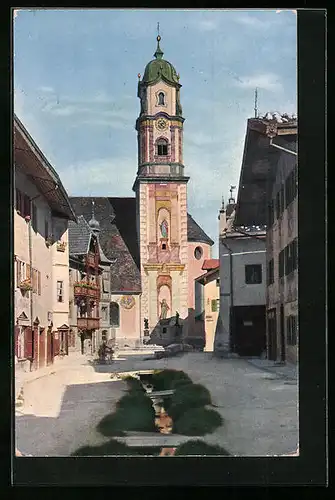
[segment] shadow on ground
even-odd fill
[[[127,385],[121,381],[72,385],[67,386],[63,396],[60,413],[56,418],[47,416],[42,417],[31,414],[16,415],[15,433],[16,437],[16,447],[24,454],[29,454],[35,456],[68,456],[79,447],[89,444],[93,445],[102,443],[106,440],[96,431],[96,424],[108,413],[114,411],[115,404],[123,395]]]

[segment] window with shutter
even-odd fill
[[[218,300],[214,299],[212,300],[211,301],[211,311],[213,312],[217,312],[217,301]]]
[[[62,302],[64,301],[63,288],[63,281],[57,281],[57,300],[58,302]]]

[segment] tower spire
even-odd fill
[[[154,57],[157,59],[162,59],[164,54],[160,47],[160,45],[159,43],[161,39],[161,37],[159,33],[160,29],[159,22],[157,24],[157,44],[156,53],[155,51]]]
[[[95,219],[94,209],[95,203],[93,199],[91,203],[92,205],[92,219]]]

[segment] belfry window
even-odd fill
[[[157,142],[157,155],[160,156],[166,156],[168,153],[168,144],[166,140],[164,139],[159,139]]]
[[[164,107],[165,103],[165,96],[163,92],[159,92],[158,97],[158,105],[163,105]]]

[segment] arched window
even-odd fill
[[[161,139],[158,139],[156,144],[157,146],[157,155],[160,156],[167,156],[168,152],[168,141],[165,139],[163,138],[159,138]]]
[[[163,105],[164,107],[165,103],[165,96],[163,92],[159,92],[158,97],[158,105]]]
[[[115,327],[119,327],[120,326],[120,322],[119,305],[115,302],[111,302],[110,307],[110,325]]]

